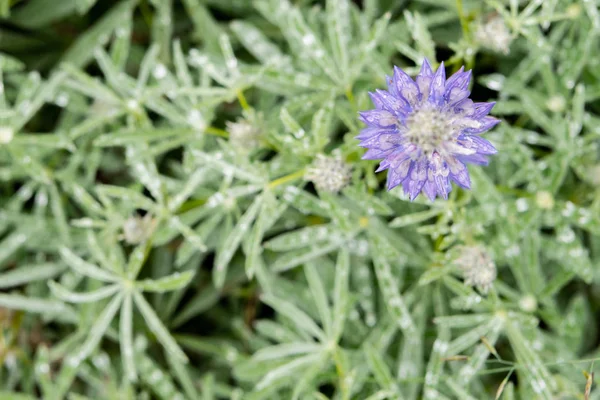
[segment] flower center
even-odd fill
[[[417,110],[407,117],[406,124],[405,138],[411,143],[417,146],[427,154],[431,154],[434,150],[438,150],[443,143],[453,138],[455,129],[452,125],[452,120],[449,114],[439,109],[429,107],[425,107]]]

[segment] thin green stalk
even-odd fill
[[[225,138],[227,138],[229,137],[229,133],[226,131],[222,129],[210,126],[206,128],[205,128],[204,132],[208,134]]]
[[[237,90],[236,93],[238,100],[243,110],[247,111],[251,109],[244,95],[242,90]]]
[[[456,4],[460,22],[463,33],[463,34],[467,39],[470,35],[470,32],[467,18],[464,12],[462,0],[456,0]]]
[[[305,173],[305,169],[302,169],[295,172],[274,180],[270,182],[267,186],[271,189],[284,184],[295,180],[303,177]]]

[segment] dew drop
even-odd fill
[[[314,35],[310,34],[308,34],[302,37],[302,42],[305,46],[309,46],[313,44],[315,42],[315,38]]]
[[[157,64],[153,71],[153,76],[158,80],[160,80],[166,77],[167,73],[167,68],[162,64]]]

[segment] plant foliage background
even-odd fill
[[[8,399],[331,399],[599,399],[592,373],[599,350],[600,262],[600,57],[598,0],[363,0],[212,0],[30,1],[0,0],[0,217],[0,397]],[[454,189],[449,200],[408,202],[400,190],[384,191],[385,173],[375,174],[376,162],[360,160],[358,111],[372,108],[367,92],[384,86],[394,64],[415,75],[425,56],[435,65],[444,60],[449,73],[464,65],[473,69],[472,99],[498,102],[492,113],[503,122],[486,136],[499,150],[488,167],[470,167],[473,191]],[[327,192],[328,171],[318,159],[337,159],[351,174],[340,193]]]

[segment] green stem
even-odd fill
[[[244,95],[242,90],[237,90],[236,93],[238,100],[242,108],[246,111],[250,110],[251,107],[249,105]]]
[[[346,89],[345,94],[348,100],[351,104],[353,106],[355,106],[355,99],[352,90],[352,89],[350,86]]]
[[[337,345],[333,352],[333,356],[335,364],[337,374],[339,379],[339,383],[341,392],[341,399],[346,400],[350,399],[348,387],[346,381],[346,374],[343,366],[342,361],[339,356]]]
[[[303,177],[305,173],[305,169],[302,169],[292,173],[276,179],[268,183],[267,186],[270,190],[276,187]],[[186,212],[199,207],[203,206],[206,202],[208,198],[202,198],[190,200],[181,205],[181,207],[177,210],[176,214],[179,215]]]
[[[148,27],[152,28],[153,20],[153,13],[147,1],[145,0],[141,2],[140,3],[140,11],[142,15],[142,17],[148,26]]]
[[[271,181],[267,186],[271,189],[284,184],[295,180],[303,177],[305,173],[305,169],[302,169],[295,172]]]
[[[204,129],[205,133],[216,136],[227,138],[229,137],[229,133],[226,131],[222,129],[210,126]]]
[[[466,15],[464,13],[462,0],[456,0],[456,4],[459,17],[464,36],[468,38],[470,34],[468,22]]]

